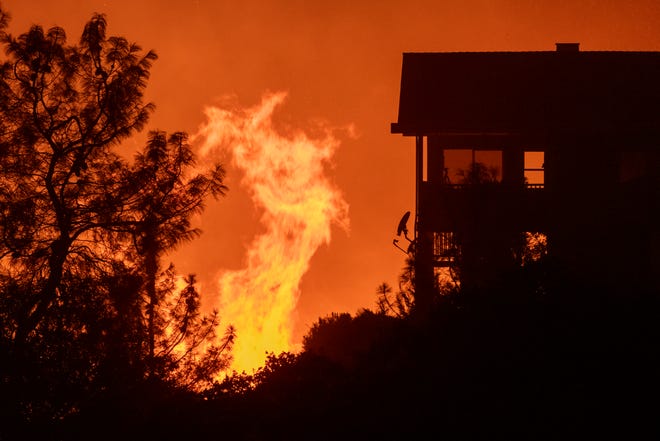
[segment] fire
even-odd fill
[[[266,230],[254,238],[247,251],[245,268],[233,271],[222,271],[218,281],[220,297],[218,308],[224,322],[233,324],[237,332],[232,370],[250,372],[264,364],[266,353],[295,352],[292,336],[295,309],[300,295],[300,283],[310,264],[310,260],[319,247],[330,242],[332,224],[348,227],[348,206],[337,187],[330,182],[324,172],[340,142],[327,129],[320,138],[310,138],[302,129],[283,134],[274,127],[272,116],[275,109],[286,99],[286,92],[265,94],[260,104],[247,109],[233,109],[210,107],[204,109],[207,119],[195,137],[202,137],[201,156],[207,156],[227,152],[231,153],[231,164],[243,173],[242,185],[246,186],[254,204],[262,212],[260,220]]]

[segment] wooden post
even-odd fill
[[[420,197],[423,190],[423,174],[425,165],[423,159],[423,154],[424,140],[422,135],[416,137],[416,201],[415,236],[415,309],[420,313],[425,314],[429,309],[433,293],[433,268],[432,231],[427,230],[425,221],[426,209],[422,203],[425,198]]]

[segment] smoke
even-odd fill
[[[348,206],[338,189],[327,179],[326,170],[339,143],[327,127],[323,128],[321,136],[310,137],[303,130],[291,130],[284,134],[274,128],[272,116],[275,109],[285,101],[286,92],[265,94],[260,103],[252,108],[231,108],[209,107],[205,109],[206,120],[194,138],[202,138],[200,150],[202,157],[216,157],[230,153],[232,167],[239,169],[243,176],[241,183],[247,190],[254,204],[261,213],[260,221],[266,230],[254,238],[248,248],[244,269],[222,272],[218,278],[219,300],[217,307],[224,322],[233,324],[237,331],[232,370],[250,372],[264,363],[266,354],[295,350],[292,338],[295,310],[300,294],[301,279],[309,268],[311,258],[319,247],[331,241],[331,225],[336,224],[348,228]]]

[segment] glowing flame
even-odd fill
[[[205,108],[207,121],[196,134],[204,139],[201,151],[202,156],[225,151],[231,152],[233,165],[243,172],[242,184],[246,186],[255,205],[262,210],[261,221],[266,231],[255,237],[248,249],[245,268],[237,271],[224,271],[219,277],[220,302],[218,308],[224,321],[236,327],[237,337],[233,352],[234,359],[232,370],[250,372],[264,363],[267,352],[295,351],[292,336],[295,309],[300,293],[301,278],[309,268],[310,260],[319,246],[330,243],[332,223],[348,226],[348,206],[337,189],[325,176],[325,166],[330,160],[339,143],[328,129],[319,139],[312,139],[300,130],[284,135],[273,128],[272,113],[285,99],[286,93],[266,94],[259,105],[246,109]]]

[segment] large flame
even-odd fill
[[[246,186],[256,207],[262,210],[261,221],[266,231],[255,237],[248,249],[245,269],[222,272],[218,281],[220,293],[218,308],[224,321],[236,327],[237,337],[233,352],[232,370],[250,372],[264,364],[266,354],[295,350],[292,335],[295,308],[300,294],[300,283],[310,264],[310,259],[321,245],[328,244],[331,238],[331,224],[336,223],[346,227],[348,222],[348,206],[337,189],[325,176],[325,169],[339,143],[328,129],[320,138],[311,138],[300,129],[286,135],[275,129],[272,119],[273,111],[287,98],[285,93],[266,94],[259,105],[245,109],[233,109],[210,107],[205,109],[207,120],[195,137],[202,137],[201,154],[214,156],[221,152],[230,151],[233,165],[243,173],[242,184]]]

